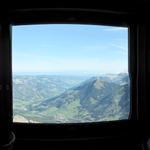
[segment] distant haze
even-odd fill
[[[70,76],[83,76],[87,77],[85,76],[90,77],[96,76],[109,75],[113,75],[111,76],[116,75],[120,73],[127,73],[128,75],[128,72],[123,72],[113,73],[109,73],[103,72],[105,73],[101,72],[83,72],[85,71],[81,72],[83,71],[79,72],[78,71],[74,72],[13,72],[13,76],[18,75],[46,75],[61,76],[67,76],[65,77]]]

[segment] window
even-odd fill
[[[142,16],[147,16],[147,7],[143,7],[144,11],[140,12],[139,13],[137,5],[129,5],[132,3],[126,3],[123,6],[121,2],[119,7],[115,5],[100,5],[88,7],[72,8],[68,8],[64,5],[60,6],[51,4],[52,8],[18,8],[6,9],[1,14],[6,14],[5,17],[1,18],[0,33],[0,100],[0,107],[1,129],[2,145],[8,146],[12,143],[10,134],[11,130],[16,135],[15,149],[26,149],[30,148],[39,149],[47,149],[55,147],[62,148],[64,147],[69,149],[70,147],[85,148],[85,146],[93,148],[93,144],[96,147],[105,147],[105,149],[122,148],[122,144],[125,150],[132,147],[138,149],[138,145],[143,147],[142,143],[145,143],[149,136],[148,132],[149,110],[149,63],[149,35],[150,33],[148,21]],[[34,29],[39,26],[43,27],[52,25],[67,25],[71,27],[71,25],[83,27],[85,26],[91,28],[107,28],[108,37],[104,35],[102,39],[111,38],[110,33],[114,33],[115,36],[123,33],[120,39],[126,38],[119,44],[118,51],[122,49],[120,52],[125,53],[124,57],[126,61],[125,69],[121,72],[127,73],[130,85],[126,84],[130,91],[129,98],[125,98],[127,103],[122,107],[127,116],[114,118],[106,120],[95,120],[88,119],[80,121],[70,121],[58,120],[54,122],[48,120],[48,119],[40,121],[38,117],[45,115],[42,110],[40,116],[36,111],[34,112],[33,107],[39,108],[38,103],[30,105],[26,105],[26,102],[33,100],[31,95],[24,103],[18,103],[20,99],[16,99],[15,94],[20,92],[24,89],[22,88],[16,91],[12,81],[19,83],[23,75],[28,76],[36,75],[37,76],[43,76],[42,72],[46,76],[50,76],[50,71],[48,72],[32,70],[26,71],[21,70],[21,66],[23,69],[31,60],[30,58],[22,54],[23,50],[23,47],[27,46],[31,47],[28,42],[34,43],[35,39],[28,41],[22,39],[28,37],[27,40],[32,38],[33,30],[29,27],[34,27]],[[108,73],[104,73],[98,74],[92,70],[92,75],[88,75],[87,79],[83,76],[83,81],[79,80],[79,84],[72,87],[71,90],[95,77],[101,81],[106,82],[106,77],[102,76]],[[66,78],[70,83],[79,77],[77,76],[73,76],[73,80],[69,79],[70,75],[68,72]],[[26,91],[30,96],[29,92],[33,93],[33,89],[30,83]],[[46,56],[52,59],[47,61],[49,62],[53,60],[52,49],[49,49],[50,55]],[[101,51],[97,51],[98,61],[102,60],[100,56]],[[34,65],[30,63],[27,68],[40,68],[38,67],[30,67]],[[84,55],[74,55],[75,60],[79,59],[78,57]],[[34,54],[41,57],[38,52],[38,47]],[[23,32],[30,29],[30,31],[26,36]],[[108,62],[108,58],[112,57],[111,52],[105,60]],[[33,35],[37,35],[40,30],[39,28]],[[63,94],[69,90],[67,86],[65,91],[60,94]],[[115,43],[111,43],[111,48],[115,47]],[[118,69],[118,72],[111,74],[122,74]],[[22,58],[18,63],[14,63],[19,59],[17,58]],[[16,69],[20,63],[20,71]],[[21,46],[17,51],[18,42]],[[86,36],[92,39],[96,36]],[[34,59],[34,64],[38,64],[36,59]],[[38,98],[38,102],[42,103],[42,100]],[[30,113],[26,114],[26,110],[30,110]],[[31,55],[27,48],[26,53]],[[14,77],[20,77],[19,81]],[[53,77],[59,76],[55,73]],[[16,36],[21,27],[20,33]],[[44,35],[40,40],[45,39]],[[109,41],[105,46],[109,46]],[[33,113],[38,116],[33,117]],[[91,43],[87,41],[86,45]],[[66,79],[63,75],[63,81]],[[117,48],[112,51],[116,52]],[[126,42],[128,38],[129,44]],[[47,51],[43,48],[43,52]],[[51,94],[55,94],[54,90]],[[24,94],[20,97],[24,98]],[[109,49],[105,52],[110,52]],[[28,59],[23,60],[23,57]],[[121,64],[122,63],[118,63],[117,66]],[[55,52],[59,55],[58,51]],[[80,40],[82,44],[84,42]],[[42,85],[40,81],[39,85]],[[44,99],[44,101],[50,99]],[[12,114],[12,108],[14,109]]]
[[[96,122],[128,119],[130,112],[130,88],[129,84],[130,82],[128,72],[128,28],[112,26],[89,25],[69,24],[51,24],[47,25],[29,25],[13,26],[12,31],[12,52],[13,86],[13,122],[36,123],[73,123]]]

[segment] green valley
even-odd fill
[[[29,120],[29,122],[50,123],[68,123],[89,122],[93,122],[106,121],[128,119],[130,111],[130,94],[129,79],[128,74],[121,73],[123,74],[111,75],[105,75],[98,77],[87,78],[79,77],[70,77],[70,78],[54,76],[17,76],[13,79],[14,97],[14,117],[19,118],[23,117],[22,121],[23,120]]]

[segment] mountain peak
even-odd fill
[[[122,72],[117,75],[121,76],[128,76],[128,73],[124,72]]]
[[[100,89],[104,87],[103,81],[100,80],[100,78],[97,78],[94,82],[93,86],[95,87],[93,88]]]

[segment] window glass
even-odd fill
[[[89,25],[57,24],[53,24],[49,25],[35,25],[13,26],[12,31],[12,57],[13,79],[13,122],[40,123],[71,123],[94,122],[118,120],[128,119],[130,111],[130,91],[128,69],[128,28],[111,26]]]

